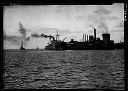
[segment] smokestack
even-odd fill
[[[53,38],[53,42],[55,40],[54,36]]]
[[[22,39],[21,46],[22,48],[23,46],[23,41]]]
[[[103,35],[102,33],[103,40],[106,41],[110,41],[110,34],[108,33],[104,33]]]
[[[93,36],[91,35],[89,35],[89,41],[92,41],[93,40]]]
[[[96,29],[94,27],[94,40],[96,40]]]
[[[84,41],[84,33],[83,35],[83,43]]]
[[[87,36],[87,43],[88,41],[88,34]]]
[[[59,40],[59,36],[60,36],[58,33],[58,29],[57,31],[56,40]]]
[[[85,35],[85,43],[86,41],[86,33]]]

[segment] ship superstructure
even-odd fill
[[[45,48],[45,49],[52,50],[66,50],[67,48],[67,43],[63,41],[66,39],[66,38],[62,40],[59,40],[59,36],[61,35],[58,34],[58,30],[57,29],[56,40],[55,37],[51,36],[53,37],[50,37],[50,43],[48,43],[48,44]]]

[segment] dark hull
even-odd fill
[[[99,44],[91,44],[83,42],[79,43],[73,44],[64,43],[66,44],[56,44],[52,45],[50,44],[44,48],[47,50],[109,50],[120,49],[124,49],[124,45],[119,44],[121,45],[109,44],[101,44],[103,43]]]
[[[25,50],[25,48],[21,46],[19,50]]]

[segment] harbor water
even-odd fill
[[[124,50],[122,49],[120,50],[74,50],[60,51],[30,50],[26,51],[14,50],[13,51],[5,50],[4,53],[3,63],[4,71],[3,78],[4,82],[4,89],[105,89],[124,90],[125,85],[124,84]]]

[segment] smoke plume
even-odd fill
[[[52,39],[53,38],[54,40],[54,36],[42,34],[33,33],[35,34],[31,34],[32,37],[39,38],[48,38]]]
[[[27,42],[32,38],[30,37],[26,37],[26,33],[27,31],[26,30],[21,23],[20,21],[19,23],[20,28],[19,31],[20,32],[22,39],[23,43],[26,47]]]
[[[38,38],[42,37],[38,34],[36,33],[35,33],[30,35],[33,37]]]
[[[20,22],[19,24],[20,28],[19,31],[21,35],[25,38],[26,36],[26,30]]]
[[[97,28],[97,29],[103,33],[109,33],[108,28],[108,26],[106,22],[106,16],[107,18],[110,13],[111,15],[111,11],[107,10],[105,7],[99,6],[101,7],[97,7],[97,9],[93,12],[94,14],[89,16],[88,19],[88,20],[93,22],[93,23]]]
[[[28,37],[24,40],[29,41],[31,37]]]
[[[26,44],[30,39],[32,37],[26,37],[26,30],[21,23],[19,23],[20,27],[19,31],[21,35],[22,36],[17,36],[7,35],[4,31],[3,33],[3,37],[5,41],[8,41],[15,45],[16,45],[20,46],[22,41],[23,41],[24,46],[26,46]]]

